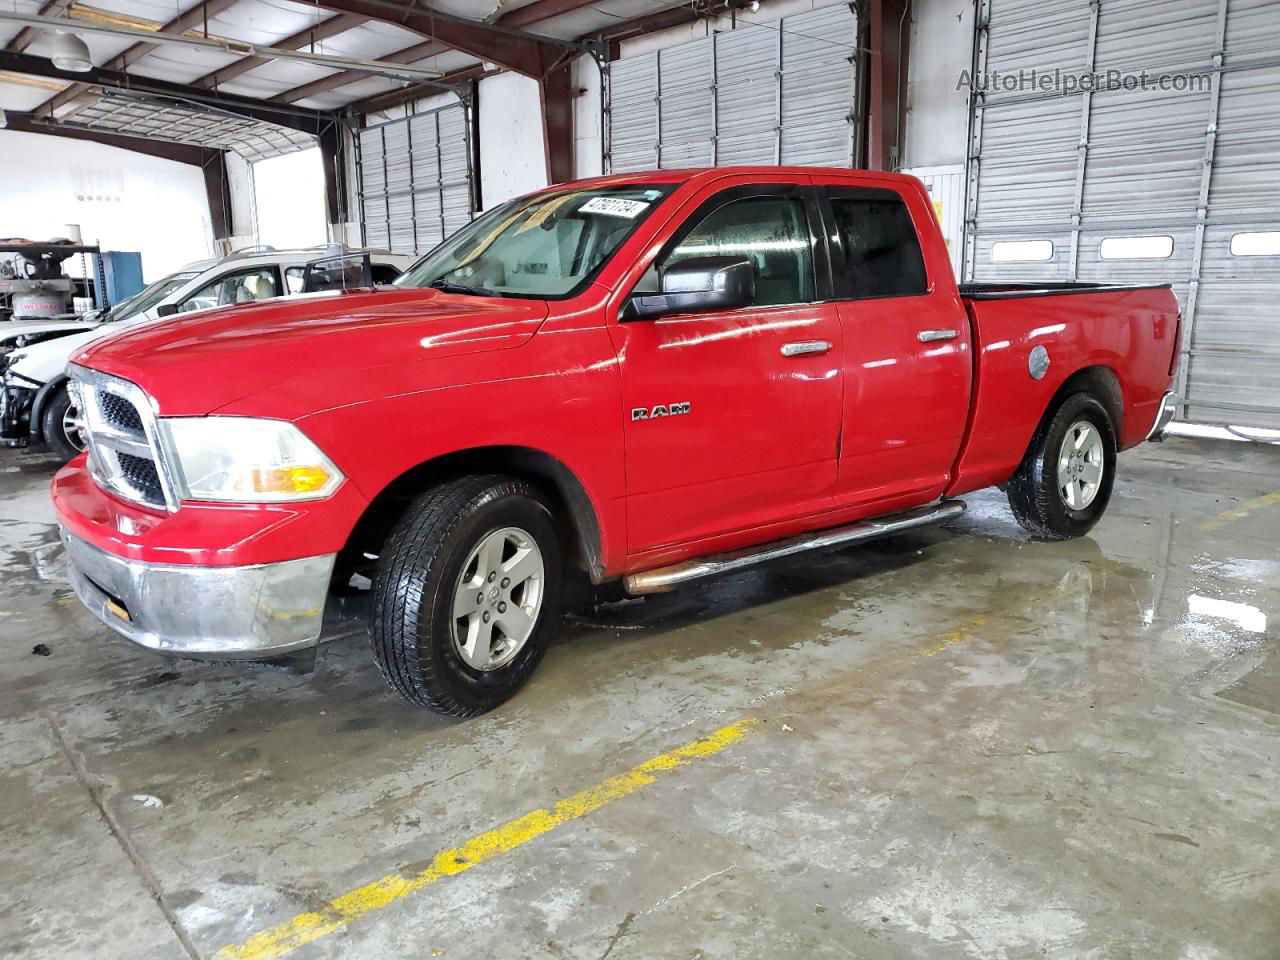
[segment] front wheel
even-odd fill
[[[1066,398],[1049,421],[1038,430],[1022,463],[1008,485],[1007,494],[1011,509],[1018,522],[1032,534],[1048,539],[1070,539],[1082,536],[1096,524],[1106,509],[1113,488],[1116,459],[1115,431],[1105,409],[1091,394],[1077,393]]]
[[[79,427],[80,412],[73,403],[65,383],[56,389],[45,405],[41,426],[43,436],[48,447],[64,461],[69,460],[84,450],[85,443]]]
[[[441,485],[418,498],[405,513],[385,545],[374,577],[370,629],[373,652],[386,681],[406,700],[446,715],[466,718],[488,711],[512,696],[534,671],[558,622],[561,587],[561,552],[551,512],[532,486],[516,478],[490,475],[466,478]]]

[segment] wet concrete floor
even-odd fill
[[[1179,438],[1124,454],[1111,511],[1090,537],[1072,543],[1033,543],[1012,521],[999,492],[976,494],[961,521],[861,548],[809,557],[663,597],[574,615],[528,687],[506,706],[480,720],[453,722],[408,708],[382,686],[358,624],[336,624],[310,675],[262,665],[175,662],[132,647],[89,618],[69,591],[45,490],[54,464],[35,453],[0,453],[0,958],[342,957],[769,958],[1277,958],[1280,948],[1280,448]]]

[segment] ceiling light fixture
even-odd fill
[[[81,73],[92,71],[93,65],[89,50],[85,42],[74,34],[57,29],[52,40],[50,58],[55,67],[65,71]]]

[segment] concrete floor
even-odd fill
[[[650,776],[628,775],[599,808],[489,850],[467,871],[380,899],[368,893],[293,957],[1128,958],[1239,960],[1280,957],[1280,448],[1174,439],[1124,455],[1112,509],[1092,537],[1063,545],[1028,541],[994,492],[974,496],[962,521],[871,546],[797,561],[683,592],[573,618],[525,692],[492,715],[460,724],[409,709],[383,688],[358,627],[337,628],[310,676],[265,666],[173,662],[132,647],[89,619],[67,589],[45,490],[53,464],[34,453],[0,452],[0,956],[47,958],[215,956],[282,955],[289,944],[249,938],[299,915],[340,916],[328,901],[390,875],[421,876],[435,855],[740,720],[755,721],[741,740]]]

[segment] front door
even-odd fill
[[[816,267],[819,217],[812,190],[793,181],[763,186],[757,178],[749,185],[708,187],[632,292],[657,292],[663,271],[685,258],[730,255],[750,260],[756,271],[756,299],[750,308],[622,320],[615,327],[622,376],[629,538],[631,554],[669,545],[684,544],[824,511],[831,505],[841,415],[840,326],[836,309],[823,295],[829,277]]]

